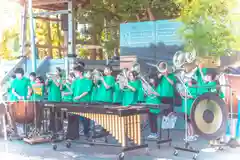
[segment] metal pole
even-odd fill
[[[68,52],[65,57],[65,65],[66,77],[68,77],[69,73],[69,60],[68,56],[70,55],[74,55],[75,53],[75,26],[74,17],[73,0],[69,0],[68,3],[68,50],[67,50]]]
[[[25,54],[25,47],[26,33],[26,20],[27,20],[26,16],[27,12],[27,8],[26,3],[24,3],[23,10],[21,14],[21,34],[20,32],[21,36],[21,43],[20,41],[21,45],[20,43],[21,47],[21,56],[24,56]]]
[[[32,72],[36,72],[37,65],[36,58],[37,60],[36,51],[35,38],[34,23],[33,15],[32,4],[32,0],[28,0],[28,11],[30,23],[30,28],[31,42],[31,46],[32,58],[31,56],[32,62]]]

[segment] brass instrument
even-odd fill
[[[100,71],[96,69],[95,68],[91,74],[92,79],[97,81],[102,79],[103,77],[102,71],[101,73]]]
[[[91,71],[87,71],[86,73],[85,71],[84,77],[88,79],[91,79],[92,75],[92,72]]]
[[[141,75],[140,71],[141,67],[140,69],[140,64],[135,62],[132,66],[132,71],[134,71],[138,73],[138,79],[141,81],[143,90],[145,95],[149,96],[153,96],[153,93],[155,93],[154,96],[154,97],[159,94],[157,93],[155,91],[145,78]]]
[[[56,73],[46,73],[46,77],[49,79],[55,79],[59,77]]]
[[[185,64],[189,64],[194,62],[196,59],[196,51],[194,50],[191,52],[187,52],[185,53],[181,51],[178,51],[174,54],[173,59],[173,64],[176,69],[182,69],[180,68],[184,67]]]
[[[118,74],[117,79],[117,83],[119,83],[120,90],[121,89],[123,89],[128,85],[128,81],[127,70],[125,69],[124,68],[120,74]]]
[[[136,62],[134,62],[132,66],[131,71],[135,71],[138,75],[140,72],[140,64]]]
[[[154,67],[158,70],[159,73],[164,73],[168,70],[168,66],[167,62],[161,61],[163,62],[158,63],[158,65],[150,63],[145,63],[148,65]],[[161,66],[163,67],[159,67],[160,64],[163,64]]]

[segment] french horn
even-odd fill
[[[102,79],[103,75],[99,70],[95,69],[94,69],[92,73],[91,72],[92,79],[97,80],[97,81]]]
[[[128,70],[127,69],[123,69],[117,76],[117,83],[119,83],[119,85],[120,89],[124,89],[128,84],[128,77],[127,76],[128,72],[127,74]]]

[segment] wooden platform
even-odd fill
[[[46,137],[36,137],[32,138],[28,139],[30,138],[24,138],[23,141],[27,143],[32,145],[35,144],[47,143],[51,142],[51,139]]]

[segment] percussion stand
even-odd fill
[[[234,112],[233,114],[233,94],[232,89],[233,88],[229,87],[231,97],[230,98],[230,132],[232,132],[231,130],[232,127],[234,123],[233,120],[234,119],[233,116]],[[229,134],[231,135],[231,137],[228,143],[227,143],[230,147],[235,148],[238,146],[239,146],[239,144],[235,137],[234,138],[234,134],[233,133]]]
[[[188,139],[188,133],[187,135],[188,129],[188,121],[187,123],[188,119],[187,115],[186,113],[184,114],[185,126],[185,137],[184,142],[185,140],[184,146],[182,147],[175,146],[174,149],[175,149],[174,152],[174,156],[178,156],[179,151],[189,152],[194,153],[193,160],[196,160],[200,151],[191,147],[189,142]],[[184,96],[185,105],[184,103],[185,113],[186,111],[187,113],[187,96]],[[186,87],[185,90],[185,95],[189,95],[187,93]]]

